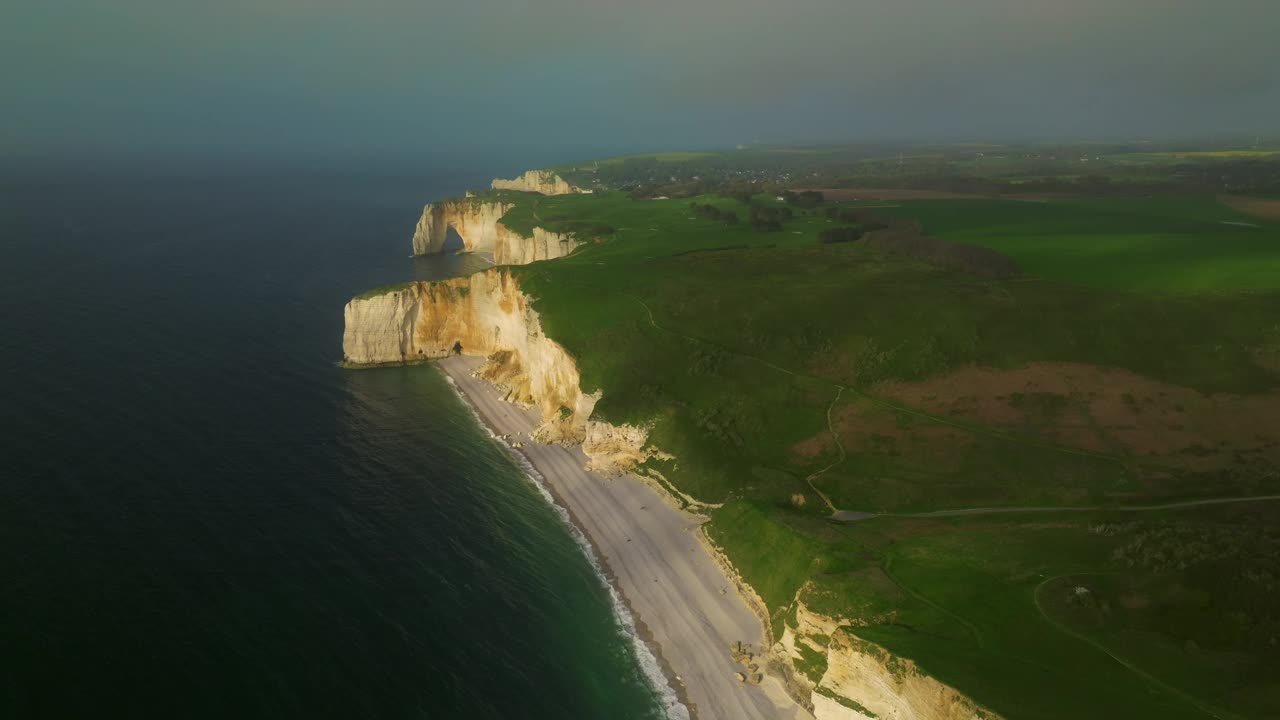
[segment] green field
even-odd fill
[[[885,212],[920,220],[929,234],[961,242],[985,245],[1016,259],[1028,273],[1043,278],[1096,287],[1177,290],[1206,290],[1224,288],[1274,289],[1280,286],[1280,224],[1239,213],[1208,197],[1135,198],[1019,200],[936,200],[904,201]]]
[[[701,502],[722,504],[707,529],[766,601],[776,633],[794,620],[796,603],[851,622],[840,632],[883,646],[1009,718],[1259,718],[1280,716],[1280,566],[1280,504],[1259,503],[1150,512],[1124,512],[1123,506],[1280,493],[1280,250],[1276,223],[1246,219],[1205,197],[1014,200],[939,200],[880,203],[872,212],[919,222],[928,235],[993,248],[1015,259],[1025,272],[1009,278],[938,265],[910,255],[885,256],[856,241],[824,244],[818,234],[837,225],[822,208],[799,209],[772,233],[750,227],[745,198],[635,199],[619,192],[553,197],[518,195],[503,224],[528,234],[536,225],[594,240],[567,258],[513,268],[535,301],[546,332],[577,359],[585,390],[603,390],[599,418],[651,426],[650,442],[677,457],[643,467]],[[904,515],[929,511],[1031,506],[1110,509],[919,518]],[[871,520],[842,524],[828,519],[833,510],[882,513]],[[749,199],[761,207],[778,207],[770,192]],[[820,655],[799,663],[820,678]]]
[[[917,661],[923,669],[1010,718],[1122,717],[1127,718],[1273,717],[1278,700],[1280,608],[1274,601],[1280,570],[1280,504],[1157,513],[1034,514],[926,520],[881,519],[840,526],[753,504],[733,503],[717,513],[710,532],[724,546],[753,548],[734,557],[741,571],[776,611],[775,626],[790,622],[790,598],[796,596],[807,608],[857,621],[841,630]]]

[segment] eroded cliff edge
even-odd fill
[[[581,442],[586,436],[586,422],[599,396],[582,393],[576,364],[560,345],[546,337],[528,296],[519,290],[517,279],[507,270],[495,268],[463,277],[431,282],[415,282],[380,295],[352,299],[344,309],[344,361],[354,366],[413,362],[461,353],[489,358],[480,374],[506,390],[507,399],[525,406],[537,407],[544,421],[534,436],[544,442]]]
[[[462,240],[465,251],[492,253],[496,265],[517,265],[566,256],[582,244],[571,235],[551,232],[539,227],[534,228],[531,236],[526,237],[502,225],[501,218],[513,207],[512,203],[500,200],[471,197],[447,200],[426,205],[416,226],[412,241],[414,255],[438,254],[443,251],[448,229],[453,228]]]
[[[794,614],[772,652],[784,656],[793,669],[805,671],[793,673],[794,688],[809,693],[815,717],[819,720],[865,720],[869,718],[888,718],[908,720],[998,720],[999,716],[979,706],[956,690],[925,674],[911,661],[893,656],[879,646],[861,639],[851,632],[852,623],[812,612],[797,598]]]
[[[538,409],[542,422],[533,437],[542,442],[581,443],[593,469],[609,474],[626,472],[661,452],[648,444],[648,432],[642,427],[610,424],[591,417],[601,393],[583,393],[577,364],[567,351],[544,333],[532,299],[520,289],[518,277],[509,269],[494,268],[465,277],[431,282],[415,282],[381,294],[353,299],[345,308],[344,360],[351,365],[399,364],[441,358],[457,352],[488,358],[478,373],[504,390],[509,401]],[[770,651],[797,700],[813,711],[818,720],[854,720],[879,717],[906,720],[988,720],[998,717],[964,697],[961,693],[921,672],[912,663],[858,638],[850,630],[858,619],[830,618],[807,610],[797,597],[796,623],[789,623]],[[822,672],[814,673],[811,660],[816,655],[823,657]]]
[[[553,171],[547,170],[530,170],[513,179],[494,179],[491,183],[491,188],[495,190],[509,190],[540,193],[546,195],[555,195],[579,193],[590,193],[591,191],[571,184]]]

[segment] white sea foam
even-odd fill
[[[544,477],[523,453],[507,444],[492,430],[471,401],[453,379],[442,372],[447,382],[469,411],[479,426],[513,458],[521,468],[525,477],[556,512],[588,561],[602,586],[608,594],[613,612],[625,635],[646,681],[657,695],[666,717],[672,720],[690,720],[689,710],[680,700],[652,650],[637,632],[634,618],[615,588],[608,580],[601,561],[587,537],[572,521],[568,510],[559,504],[550,490]]]

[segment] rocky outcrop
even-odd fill
[[[651,447],[647,447],[648,428],[631,425],[615,425],[597,420],[588,420],[582,449],[589,459],[588,468],[607,477],[612,477],[631,472],[638,465],[651,458],[672,459],[670,455]]]
[[[491,253],[495,263],[501,265],[526,264],[540,260],[558,258],[567,255],[582,244],[570,235],[535,228],[530,238],[509,229],[499,221],[514,205],[507,202],[477,198],[462,198],[427,204],[416,226],[412,241],[414,255],[428,255],[442,253],[448,230],[451,226],[462,239],[465,251]]]
[[[841,622],[810,611],[797,600],[796,624],[786,626],[778,647],[795,664],[821,676],[816,677],[797,672],[794,679],[810,692],[810,701],[817,720],[867,720],[871,718],[891,718],[895,720],[998,720],[998,715],[976,704],[954,689],[923,673],[909,660],[893,656],[881,647],[859,639]],[[822,658],[817,664],[813,660],[814,656]]]
[[[507,399],[527,407],[536,407],[544,420],[534,437],[546,442],[580,442],[585,438],[587,420],[599,396],[582,393],[576,364],[565,350],[543,334],[539,317],[509,270],[492,269],[464,277],[432,282],[415,282],[383,294],[352,299],[345,308],[344,359],[349,365],[373,365],[412,362],[462,353],[489,357],[480,374],[506,390]]]
[[[571,184],[554,172],[549,170],[531,170],[514,179],[495,179],[490,183],[493,190],[508,190],[539,193],[546,195],[556,195],[591,192]]]

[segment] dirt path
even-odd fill
[[[1037,611],[1043,620],[1056,630],[1087,644],[1106,655],[1114,661],[1150,685],[1170,695],[1190,704],[1211,717],[1221,719],[1234,719],[1238,716],[1219,710],[1172,686],[1147,673],[1109,650],[1105,645],[1056,621],[1045,611],[1040,599],[1040,593],[1043,587],[1054,580],[1075,575],[1075,573],[1047,578],[1036,586],[1032,591],[1032,599]]]
[[[810,487],[824,502],[834,515],[838,510],[828,496],[815,485],[814,480],[845,461],[847,455],[838,433],[835,429],[832,420],[832,412],[845,389],[843,386],[839,386],[836,394],[829,406],[826,413],[826,417],[828,429],[838,450],[839,458],[834,462],[807,477],[806,481]]]

